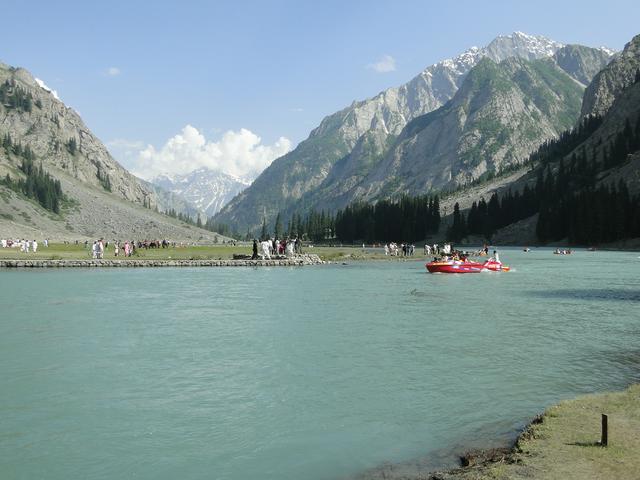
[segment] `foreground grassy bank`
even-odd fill
[[[576,399],[563,402],[550,408],[523,432],[512,450],[503,452],[497,451],[463,457],[463,462],[469,462],[468,466],[446,472],[430,474],[424,478],[447,480],[483,480],[487,479],[522,480],[527,479],[554,480],[558,479],[569,480],[600,479],[637,480],[640,476],[640,385],[635,385],[622,392],[582,396]],[[601,417],[603,413],[608,415],[609,429],[608,447],[599,446],[601,430]]]

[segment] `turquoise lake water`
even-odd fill
[[[452,464],[455,453],[469,446],[486,446],[512,438],[526,421],[552,403],[583,393],[621,388],[640,378],[640,264],[639,253],[578,251],[570,256],[553,256],[550,250],[501,250],[501,259],[515,269],[511,272],[468,275],[429,275],[422,260],[294,268],[75,269],[0,272],[0,479],[111,479],[351,479],[390,461],[410,470]]]

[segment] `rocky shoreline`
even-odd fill
[[[324,264],[318,255],[312,254],[304,254],[293,257],[268,260],[234,259],[206,259],[148,260],[126,259],[119,260],[105,259],[70,260],[39,260],[23,259],[0,260],[0,268],[12,269],[23,268],[89,268],[122,267],[126,268],[143,267],[248,267],[289,266],[304,266]]]

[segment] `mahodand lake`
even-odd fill
[[[503,249],[500,258],[514,269],[510,272],[467,275],[427,275],[423,261],[358,263],[300,268],[102,269],[0,271],[0,478],[97,479],[105,478],[266,480],[350,478],[389,462],[412,468],[428,468],[451,464],[459,450],[508,441],[526,421],[550,404],[581,393],[617,389],[640,379],[640,260],[637,253],[577,251],[569,256],[555,256],[548,250]]]

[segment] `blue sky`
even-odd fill
[[[4,0],[0,62],[26,68],[58,92],[62,100],[80,112],[90,129],[112,148],[114,155],[131,169],[138,151],[150,144],[156,148],[147,152],[150,159],[174,135],[190,136],[184,129],[189,124],[205,142],[218,146],[225,132],[232,131],[231,143],[244,139],[241,128],[254,134],[248,141],[252,149],[264,146],[264,158],[296,145],[326,115],[391,86],[403,84],[428,65],[457,54],[473,45],[483,46],[496,36],[517,30],[547,36],[558,41],[619,49],[634,35],[640,33],[640,1],[617,1],[457,2],[397,1],[240,1],[54,2]],[[393,68],[380,72],[370,66],[379,62]],[[219,157],[234,153],[223,148]],[[279,142],[283,136],[291,143]]]

